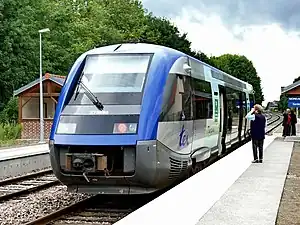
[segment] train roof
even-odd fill
[[[118,44],[107,46],[96,48],[88,51],[87,54],[93,54],[114,53],[159,53],[172,54],[187,55],[177,50],[167,47],[158,45],[143,43],[124,43],[122,44]]]
[[[92,54],[118,53],[151,53],[169,55],[187,56],[192,59],[199,62],[208,67],[213,71],[216,73],[221,73],[224,77],[224,75],[228,77],[229,79],[234,80],[243,84],[246,85],[247,89],[253,89],[252,85],[220,70],[208,64],[203,62],[200,60],[186,54],[177,50],[167,47],[159,45],[144,43],[125,43],[121,44],[118,44],[101,47],[90,50],[86,53],[87,55]]]

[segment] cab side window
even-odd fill
[[[160,117],[160,121],[174,121],[191,120],[191,90],[190,77],[174,74],[169,74],[166,83],[164,90],[163,99],[162,109]]]

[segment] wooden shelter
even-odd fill
[[[39,78],[22,87],[14,92],[14,96],[18,96],[19,111],[19,122],[22,126],[22,130],[21,139],[39,139],[40,131],[40,88]],[[45,139],[48,139],[50,134],[53,119],[58,99],[60,92],[65,80],[64,76],[53,75],[48,73],[46,73],[43,77],[42,81],[43,85],[43,100],[44,122],[44,129]]]

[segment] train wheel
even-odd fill
[[[194,175],[205,168],[205,166],[209,163],[209,159],[197,163],[194,158],[193,160],[192,158],[193,163],[192,161],[192,166],[187,175],[188,178]]]
[[[189,169],[189,170],[187,174],[187,179],[191,177],[195,174],[193,170],[193,168]]]
[[[203,169],[205,165],[204,162],[199,162],[197,163],[196,164],[194,170],[194,174],[195,174],[199,172]]]

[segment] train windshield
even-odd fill
[[[142,92],[143,85],[145,80],[145,76],[147,71],[150,57],[149,55],[122,55],[117,54],[113,55],[93,55],[87,56],[86,63],[83,71],[82,82],[91,92],[96,93],[105,93],[128,92]],[[82,88],[79,92],[85,92]]]
[[[144,88],[146,81],[148,69],[151,62],[152,54],[112,54],[108,55],[90,55],[86,57],[86,61],[80,77],[70,100],[66,104],[60,116],[58,128],[56,132],[60,134],[119,134],[118,128],[120,122],[122,127],[125,124],[128,128],[125,133],[133,134],[137,132],[140,111]]]
[[[115,105],[125,104],[126,105],[140,105],[141,103],[142,95],[152,54],[111,54],[107,55],[88,55],[81,75],[78,83],[75,89],[71,100],[67,105],[83,105],[92,104],[85,94],[87,89],[94,95],[95,95],[102,104]]]

